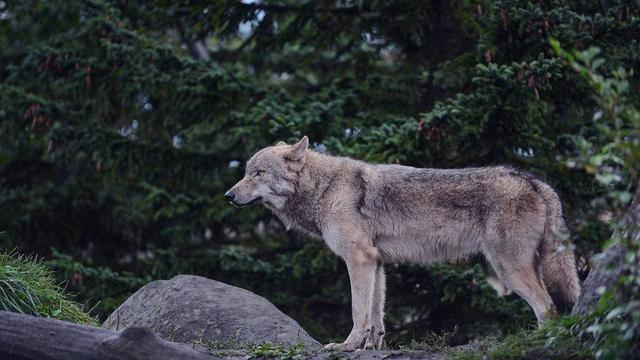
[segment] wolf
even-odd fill
[[[325,345],[323,349],[350,351],[366,348],[380,349],[384,338],[385,263],[410,263],[427,264],[439,261],[456,261],[481,253],[508,289],[522,297],[532,308],[540,325],[556,312],[569,310],[580,295],[580,286],[573,252],[559,197],[551,186],[529,174],[507,166],[449,169],[417,168],[393,164],[373,164],[346,157],[332,156],[309,149],[309,139],[305,136],[292,146],[283,142],[259,150],[247,163],[244,177],[223,195],[234,206],[241,207],[258,202],[263,204],[277,216],[287,229],[298,229],[324,241],[330,250],[345,261],[349,273],[352,301],[353,328],[344,342]]]

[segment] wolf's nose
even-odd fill
[[[227,191],[224,195],[225,199],[228,201],[232,202],[235,198],[235,194],[229,191]]]

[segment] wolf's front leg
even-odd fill
[[[353,328],[346,340],[342,343],[332,343],[325,346],[324,350],[333,350],[352,351],[363,348],[365,343],[369,337],[372,325],[371,320],[372,305],[376,276],[377,262],[377,250],[372,247],[365,249],[358,249],[344,257],[348,270],[351,284],[352,304]]]
[[[384,323],[384,310],[386,286],[386,278],[383,263],[378,263],[376,270],[376,274],[373,298],[372,302],[371,323],[371,330],[365,345],[365,349],[380,349],[382,345],[385,332]]]

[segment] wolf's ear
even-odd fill
[[[282,146],[287,145],[284,141],[280,141],[274,146]]]
[[[308,149],[309,141],[307,136],[303,136],[303,138],[299,141],[296,144],[292,145],[291,154],[290,152],[289,158],[296,161],[301,160],[304,156],[306,150]]]

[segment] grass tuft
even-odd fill
[[[450,357],[456,359],[518,359],[588,359],[593,358],[593,351],[584,345],[580,329],[585,328],[584,323],[589,321],[587,317],[571,315],[548,320],[542,327],[531,330],[524,330],[506,337],[499,342],[487,347],[483,350],[463,351],[452,353]]]
[[[71,300],[61,287],[55,283],[55,278],[52,272],[39,260],[9,252],[10,253],[0,253],[0,310],[51,318],[87,325],[97,325],[97,321],[82,309],[81,305]]]

